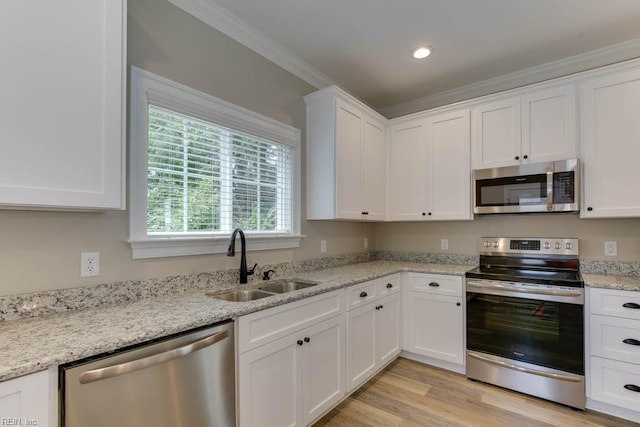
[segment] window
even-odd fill
[[[297,176],[299,157],[299,134],[298,130],[141,70],[132,68],[131,165],[131,244],[134,258],[226,252],[229,236],[235,227],[241,227],[249,240],[248,249],[267,249],[299,246]]]

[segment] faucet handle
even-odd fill
[[[264,272],[263,273],[263,280],[270,280],[270,273],[275,273],[275,271],[271,269],[268,270]]]
[[[253,267],[251,269],[247,269],[247,275],[253,275],[255,272],[255,270],[258,264],[256,262]]]

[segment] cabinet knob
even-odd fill
[[[301,346],[303,345],[303,341],[302,340],[298,340],[297,343],[297,345]]]
[[[636,303],[630,302],[626,303],[624,303],[623,306],[624,308],[639,309],[640,309],[640,305]]]
[[[375,309],[376,310],[380,310],[380,306],[376,306]]]
[[[624,388],[631,391],[640,393],[640,386],[632,384],[627,384],[623,386],[625,387]]]
[[[637,340],[632,338],[627,338],[622,341],[623,343],[635,346],[640,346],[640,341]]]
[[[389,282],[386,286],[387,289],[389,289],[393,287],[394,286],[390,283]]]
[[[422,216],[426,216],[426,213],[424,212],[422,212]]]
[[[365,211],[362,211],[361,214],[364,215],[366,214]]]
[[[305,337],[304,340],[304,342],[308,343],[310,342],[310,338],[309,337]]]
[[[435,282],[430,282],[428,285],[428,286],[433,287],[438,287],[440,286],[439,283]]]
[[[430,216],[433,214],[430,212],[428,212],[428,215]]]
[[[528,155],[524,155],[523,158],[523,159],[527,160],[525,159],[528,159]]]
[[[457,301],[456,306],[461,306],[461,304],[462,303],[458,302]]]
[[[519,156],[515,156],[515,160],[520,160],[520,157]]]
[[[367,297],[368,295],[367,293],[363,291],[364,292],[361,292],[359,296],[362,298]]]
[[[593,207],[587,207],[587,209],[589,212],[593,211]]]

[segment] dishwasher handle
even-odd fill
[[[180,347],[164,352],[143,358],[115,365],[83,372],[78,379],[81,384],[85,384],[133,372],[139,370],[169,362],[175,359],[180,358],[214,344],[228,337],[228,330],[223,330]]]

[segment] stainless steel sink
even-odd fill
[[[274,282],[267,285],[261,286],[258,289],[263,291],[275,293],[285,293],[294,291],[314,286],[317,286],[317,283],[306,282],[297,280],[284,280],[280,281]]]
[[[212,297],[223,300],[227,301],[236,302],[246,302],[255,300],[275,295],[273,294],[275,293],[258,290],[252,289],[254,290],[243,290],[221,294],[210,293],[206,293],[206,295]]]

